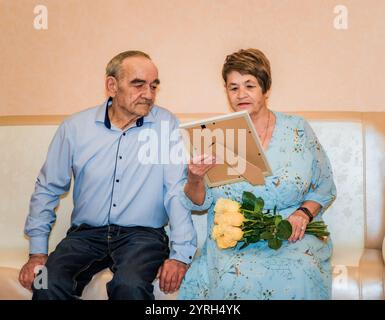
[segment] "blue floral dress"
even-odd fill
[[[332,245],[330,240],[326,243],[311,235],[307,235],[301,240],[291,244],[285,241],[280,249],[276,251],[268,248],[267,242],[261,241],[240,250],[240,244],[235,248],[219,249],[211,236],[214,217],[213,209],[216,201],[221,197],[228,198],[241,202],[243,191],[248,191],[264,199],[266,209],[277,207],[279,214],[286,218],[291,214],[305,201],[309,200],[319,202],[323,208],[314,220],[322,220],[322,215],[335,198],[336,192],[331,166],[327,156],[310,126],[303,118],[275,112],[276,124],[266,155],[274,175],[265,178],[265,185],[253,186],[245,181],[206,189],[206,199],[200,207],[196,205],[182,192],[180,198],[186,208],[200,211],[208,209],[207,238],[199,255],[194,260],[183,281],[178,295],[178,299],[330,299],[332,278],[331,261]]]

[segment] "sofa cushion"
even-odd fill
[[[350,261],[341,254],[340,259],[333,259],[333,272],[332,299],[385,299],[385,295],[384,291],[385,285],[384,281],[385,271],[381,250],[371,249],[366,249],[362,251],[357,251],[357,249],[348,249],[343,253],[348,257],[354,257],[358,256],[359,263],[355,265],[356,258],[349,260],[354,263],[342,264]],[[26,260],[24,251],[15,249],[11,251],[1,251],[0,256],[7,261],[8,267],[0,267],[0,299],[10,299],[23,300],[31,298],[31,293],[20,285],[18,278],[19,270]],[[112,277],[112,273],[108,268],[94,275],[91,281],[85,288],[81,298],[87,300],[102,300],[107,299],[106,284]],[[176,299],[177,293],[169,294],[165,294],[160,291],[158,280],[153,281],[154,289],[154,295],[157,300],[171,300]],[[11,258],[15,259],[12,263]]]
[[[384,283],[385,270],[381,250],[373,249],[365,249],[360,259],[358,266],[346,265],[336,265],[333,269],[333,278],[332,295],[333,299],[338,300],[342,299],[346,300],[355,299],[385,299],[385,281]]]
[[[30,300],[32,296],[32,293],[23,287],[21,285],[18,280],[19,269],[6,267],[0,267],[0,300]]]
[[[376,234],[377,240],[383,227],[382,200],[381,188],[374,188],[371,183],[365,192],[364,171],[373,167],[373,163],[380,165],[383,161],[383,154],[375,161],[371,160],[369,168],[365,163],[364,155],[368,154],[363,137],[364,128],[360,121],[310,121],[311,124],[330,158],[334,171],[338,194],[337,200],[327,212],[324,217],[329,226],[334,244],[333,262],[333,298],[342,299],[379,298],[384,285],[382,275],[384,266],[381,256],[380,246],[371,240],[371,251],[365,248],[365,218],[370,228],[366,225],[366,234]],[[45,157],[48,145],[57,127],[53,125],[45,126],[0,126],[0,143],[8,151],[2,157],[0,192],[2,199],[0,203],[0,285],[2,294],[6,294],[10,285],[14,290],[9,289],[9,296],[19,295],[22,299],[29,293],[18,284],[18,271],[28,258],[28,241],[23,235],[23,229],[34,182]],[[64,237],[69,224],[72,207],[71,191],[63,197],[57,212],[57,221],[50,238],[50,252],[54,249],[59,241]],[[106,299],[105,284],[111,277],[109,270],[98,273],[84,291],[83,299]],[[193,220],[198,232],[198,244],[200,248],[206,237],[206,215],[193,215]],[[155,295],[159,299],[175,298],[175,295],[161,295],[158,284],[154,282]],[[369,203],[373,206],[365,208],[365,193],[369,193]],[[373,150],[381,145],[377,141],[371,145]],[[378,175],[378,181],[383,181],[383,175]],[[34,153],[30,152],[33,147]]]
[[[26,262],[28,258],[28,251],[24,248],[14,248],[12,249],[0,249],[0,300],[26,300],[31,299],[32,293],[21,286],[18,280],[19,271]],[[102,300],[107,299],[106,285],[112,278],[112,273],[109,269],[105,269],[94,275],[90,283],[85,288],[81,298],[85,300]],[[154,295],[157,300],[172,300],[176,298],[176,293],[172,294],[166,294],[160,291],[159,286],[159,282],[156,278],[153,283],[154,287]]]

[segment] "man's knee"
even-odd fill
[[[116,272],[112,280],[107,284],[107,288],[108,296],[112,299],[139,299],[143,300],[150,299],[154,299],[153,290],[153,286],[151,282],[145,279],[136,272],[132,272],[126,271],[124,272]]]
[[[39,273],[38,273],[32,285],[33,295],[32,300],[52,300],[69,299],[74,298],[74,282],[71,276],[67,274],[61,269],[56,267],[48,266],[49,267]]]

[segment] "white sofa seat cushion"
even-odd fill
[[[385,295],[384,291],[385,285],[384,279],[385,271],[381,250],[367,249],[360,251],[356,249],[345,250],[344,255],[340,254],[333,258],[333,274],[332,299],[385,299]],[[19,270],[26,260],[26,255],[24,250],[18,249],[12,250],[0,250],[0,300],[8,299],[17,300],[22,300],[31,299],[32,294],[21,286],[18,280]],[[105,269],[94,275],[93,279],[85,288],[81,298],[85,300],[103,300],[107,299],[106,283],[112,279],[112,273],[109,269]],[[172,300],[176,299],[177,293],[169,294],[165,294],[159,290],[159,281],[154,279],[154,295],[157,300]],[[345,256],[352,257],[358,257],[359,263],[355,264],[356,258],[352,259],[346,259]],[[7,261],[7,267],[2,266],[2,261]]]
[[[21,268],[26,262],[28,258],[28,251],[24,248],[11,248],[7,249],[0,249],[0,300],[26,300],[31,299],[33,293],[22,287],[18,280],[19,272]],[[94,275],[90,283],[85,288],[81,298],[85,300],[103,300],[107,299],[106,285],[112,278],[112,273],[109,269],[105,269]],[[159,286],[159,282],[156,278],[153,283],[155,299],[160,300],[175,300],[177,293],[171,294],[166,294],[160,291]]]

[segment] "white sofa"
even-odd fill
[[[384,202],[385,180],[384,168],[385,160],[385,114],[337,113],[302,113],[309,120],[326,150],[332,163],[339,197],[325,215],[334,242],[333,267],[333,299],[385,299],[384,272],[385,268],[381,249],[385,231],[385,206]],[[44,160],[49,142],[55,131],[60,117],[48,118],[0,118],[0,144],[3,150],[0,174],[0,299],[30,299],[31,294],[18,283],[18,271],[28,258],[28,242],[23,233],[24,220],[28,211],[29,200],[37,174]],[[62,200],[57,212],[57,220],[50,239],[50,251],[54,249],[56,245],[64,236],[69,224],[72,205],[71,195],[67,194]],[[106,299],[105,283],[112,277],[110,271],[106,270],[96,275],[83,292],[83,299]],[[193,219],[198,232],[198,241],[200,247],[206,236],[206,215],[194,214]],[[175,294],[165,295],[159,291],[158,283],[154,281],[156,299],[175,299]],[[182,121],[205,117],[210,115],[179,115]]]

